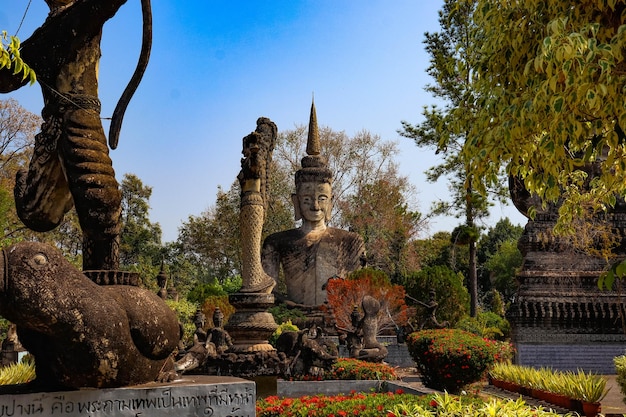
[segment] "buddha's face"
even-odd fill
[[[318,223],[324,222],[330,218],[332,192],[331,185],[327,183],[305,182],[300,184],[296,193],[300,214],[304,222]]]

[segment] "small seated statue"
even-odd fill
[[[307,148],[307,155],[302,160],[302,169],[297,171],[295,177],[296,193],[292,195],[295,212],[295,221],[302,220],[301,227],[272,234],[265,239],[262,250],[262,264],[266,273],[278,281],[281,269],[284,275],[287,292],[287,304],[305,309],[322,306],[327,299],[325,288],[328,280],[335,276],[345,277],[348,273],[359,268],[364,260],[365,250],[363,239],[356,233],[326,226],[331,214],[332,202],[332,175],[320,153],[320,144],[314,105],[312,105]]]
[[[231,336],[228,333],[223,327],[224,323],[224,314],[219,307],[215,307],[213,315],[213,322],[214,326],[208,333],[207,340],[211,342],[215,345],[216,350],[219,355],[227,351],[233,344]]]

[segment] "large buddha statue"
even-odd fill
[[[266,273],[277,281],[282,268],[287,289],[287,301],[304,306],[320,306],[326,301],[326,283],[332,277],[344,277],[350,272],[359,268],[365,256],[365,246],[361,236],[352,232],[327,226],[332,206],[332,174],[320,152],[320,144],[314,103],[312,103],[306,155],[301,162],[302,168],[295,173],[296,192],[292,195],[296,221],[302,220],[301,227],[272,234],[265,239],[262,250],[262,264]]]

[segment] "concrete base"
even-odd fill
[[[388,391],[383,386],[386,381],[366,380],[336,380],[314,381],[293,381],[277,380],[277,396],[282,397],[289,397],[293,398],[308,395],[329,395],[348,394],[353,391],[358,392],[377,392]]]
[[[75,391],[43,392],[15,395],[0,395],[0,416],[13,416],[17,417],[37,415],[46,416],[83,417],[135,417],[139,416],[162,417],[192,417],[201,416],[224,417],[230,416],[255,417],[256,390],[254,382],[232,377],[202,376],[190,376],[168,383],[151,383],[137,386],[109,389],[83,389]]]

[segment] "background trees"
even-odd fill
[[[149,200],[152,193],[152,188],[143,184],[135,174],[125,174],[121,183],[122,199],[122,231],[120,235],[120,264],[126,267],[139,264],[143,260],[153,264],[158,263],[162,260],[161,247],[161,229],[159,223],[152,223],[149,218]]]
[[[394,284],[404,284],[415,298],[426,299],[428,294],[426,284],[432,282],[430,276],[441,277],[456,282],[459,272],[466,275],[469,263],[467,247],[453,246],[450,232],[440,232],[427,239],[419,239],[427,221],[414,207],[414,190],[407,178],[400,175],[396,165],[397,145],[363,130],[350,139],[345,133],[321,128],[325,155],[334,171],[336,193],[333,224],[338,227],[348,228],[362,235],[367,245],[369,266],[389,276]],[[239,186],[236,180],[227,191],[218,189],[216,203],[200,215],[192,215],[181,225],[177,241],[162,245],[160,225],[150,220],[150,198],[153,190],[134,174],[125,174],[120,182],[123,196],[122,210],[121,268],[140,272],[144,286],[156,288],[155,276],[164,260],[170,287],[174,285],[183,298],[189,293],[194,302],[203,304],[208,295],[218,296],[235,291],[240,287]],[[34,137],[40,122],[39,117],[25,111],[13,99],[0,102],[0,219],[4,237],[3,246],[21,240],[40,240],[56,246],[78,267],[81,263],[81,232],[75,212],[71,210],[57,229],[44,235],[24,229],[15,213],[12,189],[16,171],[28,162]],[[294,220],[290,196],[294,189],[294,173],[300,166],[300,158],[305,154],[306,128],[298,128],[281,133],[274,156],[269,203],[264,235],[297,226]],[[514,252],[514,243],[501,243],[513,235],[510,222],[483,237],[478,244],[478,262],[485,279],[484,292],[494,285],[508,297],[514,271],[503,266],[511,264],[507,254]],[[448,287],[436,284],[438,291],[447,295]],[[463,304],[462,296],[454,295],[454,299]],[[457,308],[456,314],[466,310]]]
[[[431,59],[427,71],[436,82],[424,88],[445,103],[443,107],[435,105],[423,109],[424,121],[415,126],[403,121],[402,135],[413,139],[418,146],[433,148],[437,154],[442,154],[442,163],[427,170],[427,178],[434,183],[444,176],[449,182],[450,199],[438,202],[432,209],[434,214],[453,214],[464,219],[464,223],[453,236],[455,243],[460,244],[459,235],[463,236],[462,243],[467,245],[469,250],[467,282],[471,299],[470,308],[470,316],[476,316],[478,304],[477,268],[476,261],[476,243],[478,238],[477,221],[487,216],[490,204],[488,198],[476,191],[487,187],[476,185],[482,182],[482,177],[475,175],[466,157],[462,152],[478,110],[480,94],[475,87],[472,75],[477,61],[477,46],[470,35],[473,31],[472,17],[474,10],[472,3],[453,0],[446,0],[442,9],[439,13],[440,32],[426,33],[424,42]],[[494,183],[496,196],[502,196],[502,187]]]
[[[393,158],[398,152],[396,143],[384,140],[366,131],[361,131],[351,138],[343,132],[336,132],[326,126],[320,129],[321,154],[327,158],[329,167],[333,173],[333,214],[330,224],[358,232],[364,237],[369,264],[382,270],[394,277],[418,264],[417,256],[409,243],[423,227],[423,220],[420,214],[412,208],[414,192],[407,179],[398,174],[397,166]],[[179,230],[178,245],[203,271],[201,279],[207,282],[215,278],[220,282],[241,274],[241,259],[239,239],[239,184],[235,181],[228,191],[218,190],[216,204],[199,216],[190,216]],[[296,227],[291,197],[295,189],[294,177],[297,170],[301,168],[300,161],[306,154],[307,129],[301,125],[294,129],[279,133],[273,156],[269,195],[268,209],[264,226],[263,237],[275,232]]]

